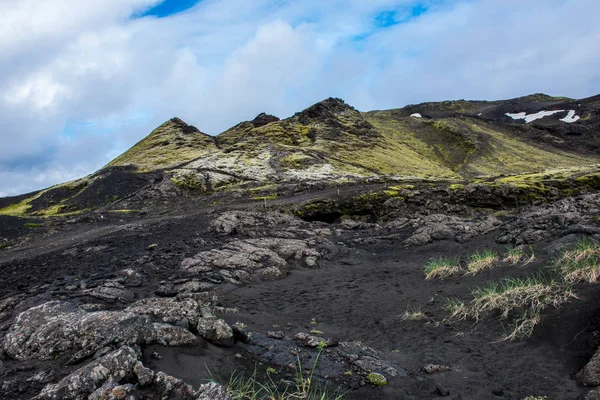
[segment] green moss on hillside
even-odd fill
[[[175,118],[164,123],[127,151],[112,161],[108,166],[120,166],[133,165],[137,167],[139,171],[150,171],[172,167],[202,157],[217,149],[213,138],[186,124],[180,120]]]

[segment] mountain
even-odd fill
[[[328,98],[284,120],[264,113],[212,137],[176,118],[167,121],[105,167],[87,177],[0,201],[0,399],[144,399],[181,400],[249,398],[366,400],[451,398],[470,399],[598,399],[600,366],[600,170],[598,144],[600,97],[576,100],[537,94],[505,101],[451,101],[410,105],[400,109],[360,112],[339,99]]]
[[[234,192],[242,188],[271,188],[275,185],[348,182],[369,179],[402,180],[461,181],[505,175],[541,172],[550,169],[576,167],[600,162],[600,96],[579,100],[536,94],[503,101],[451,101],[424,103],[391,110],[360,112],[340,99],[328,98],[284,120],[261,112],[253,121],[242,122],[216,136],[210,136],[177,118],[167,121],[127,151],[90,176],[27,195],[0,200],[0,214],[49,216],[74,213],[109,205],[134,196],[140,199],[175,196],[182,193]]]

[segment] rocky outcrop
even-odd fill
[[[497,239],[498,243],[530,244],[539,242],[549,237],[577,233],[592,235],[593,234],[600,234],[600,229],[593,219],[593,215],[600,212],[600,194],[591,194],[578,197],[563,199],[553,203],[535,207],[518,216],[516,220],[503,227],[503,234]]]
[[[585,386],[600,386],[600,348],[592,358],[576,376],[578,383]]]
[[[184,259],[181,264],[181,269],[190,273],[203,273],[213,271],[217,271],[226,278],[234,278],[233,283],[248,282],[256,278],[278,278],[285,275],[289,266],[296,264],[303,267],[312,268],[318,267],[318,261],[323,255],[328,253],[334,246],[331,242],[323,238],[306,239],[261,238],[257,239],[236,240],[228,243],[219,249],[200,252],[193,257]]]
[[[214,383],[203,384],[197,389],[181,380],[160,371],[156,373],[146,367],[138,360],[139,354],[132,347],[124,346],[112,352],[91,362],[62,379],[58,383],[48,385],[33,399],[40,400],[74,399],[107,400],[136,400],[144,398],[140,389],[146,388],[159,395],[161,399],[194,400],[232,400],[221,385]]]
[[[415,232],[407,239],[402,243],[407,246],[421,245],[435,241],[442,240],[455,240],[462,243],[493,230],[500,226],[502,222],[492,215],[480,218],[467,219],[452,215],[440,214],[433,214],[424,216],[417,216],[413,218],[402,218],[392,221],[386,225],[386,228],[393,230],[398,229],[413,228],[417,228]]]
[[[302,369],[312,370],[315,378],[322,379],[343,380],[349,387],[358,387],[368,383],[367,376],[372,373],[378,373],[387,378],[405,376],[406,372],[386,360],[375,350],[359,342],[338,342],[337,340],[300,332],[293,339],[278,335],[254,333],[247,350],[259,359],[272,365],[280,365],[294,373],[300,362]]]
[[[148,316],[126,311],[106,311],[88,312],[77,308],[74,304],[60,301],[52,301],[32,308],[18,315],[4,339],[3,348],[12,357],[19,360],[37,359],[46,360],[69,354],[71,362],[80,360],[101,350],[110,349],[117,345],[129,345],[154,343],[156,342],[171,345],[191,344],[196,342],[196,337],[184,328],[152,322]]]

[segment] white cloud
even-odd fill
[[[160,0],[0,0],[0,122],[0,194],[12,194],[43,187],[93,171],[149,133],[152,128],[175,115],[213,135],[262,111],[284,117],[328,96],[338,96],[360,109],[400,107],[408,103],[453,98],[507,98],[537,91],[583,98],[599,91],[600,28],[595,20],[600,4],[594,0],[466,0],[462,1],[372,0],[287,2],[278,0],[205,0],[187,12],[164,18],[130,18]],[[432,8],[426,14],[390,28],[376,30],[374,21],[379,12],[397,9],[402,19],[409,15],[411,6],[424,2]],[[90,125],[85,129],[76,129],[66,138],[64,129],[79,124]]]

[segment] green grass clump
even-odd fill
[[[600,243],[587,237],[585,237],[577,242],[573,249],[565,251],[556,262],[556,266],[566,282],[574,283],[579,282],[584,282],[593,283],[597,281],[600,276]]]
[[[535,260],[535,255],[533,250],[531,246],[529,246],[529,254],[527,254],[524,246],[507,246],[507,250],[502,259],[503,262],[513,265],[523,262],[522,266],[529,264]]]
[[[264,380],[259,379],[256,369],[250,377],[238,373],[232,374],[228,381],[222,383],[226,388],[229,395],[235,400],[295,400],[299,399],[314,400],[342,400],[344,395],[339,392],[339,390],[333,392],[315,379],[314,375],[320,353],[316,358],[312,368],[305,373],[299,360],[296,369],[296,378],[293,384],[289,384],[284,387],[272,377],[278,372],[272,367],[267,368]],[[218,381],[216,378],[211,380]]]
[[[401,320],[406,321],[418,321],[427,319],[427,316],[421,311],[420,307],[416,308],[411,308],[409,307],[404,313],[401,317]]]
[[[498,261],[498,254],[491,250],[487,249],[482,251],[477,251],[470,256],[467,265],[467,275],[474,275],[485,269],[490,268]]]
[[[468,305],[457,299],[447,299],[446,309],[452,319],[463,320],[469,318],[478,321],[488,314],[499,313],[501,319],[513,319],[513,324],[502,340],[513,340],[526,337],[531,335],[535,327],[541,323],[541,312],[549,306],[557,308],[575,296],[570,286],[562,284],[557,281],[540,276],[530,276],[523,278],[506,278],[499,282],[493,282],[472,292],[473,300]]]
[[[434,258],[430,259],[428,263],[424,268],[425,275],[427,280],[433,279],[434,277],[445,278],[457,273],[461,271],[460,265],[457,259],[453,259],[447,258],[441,257],[443,258]]]
[[[43,224],[39,223],[25,223],[24,226],[30,228],[39,228],[43,226]]]

